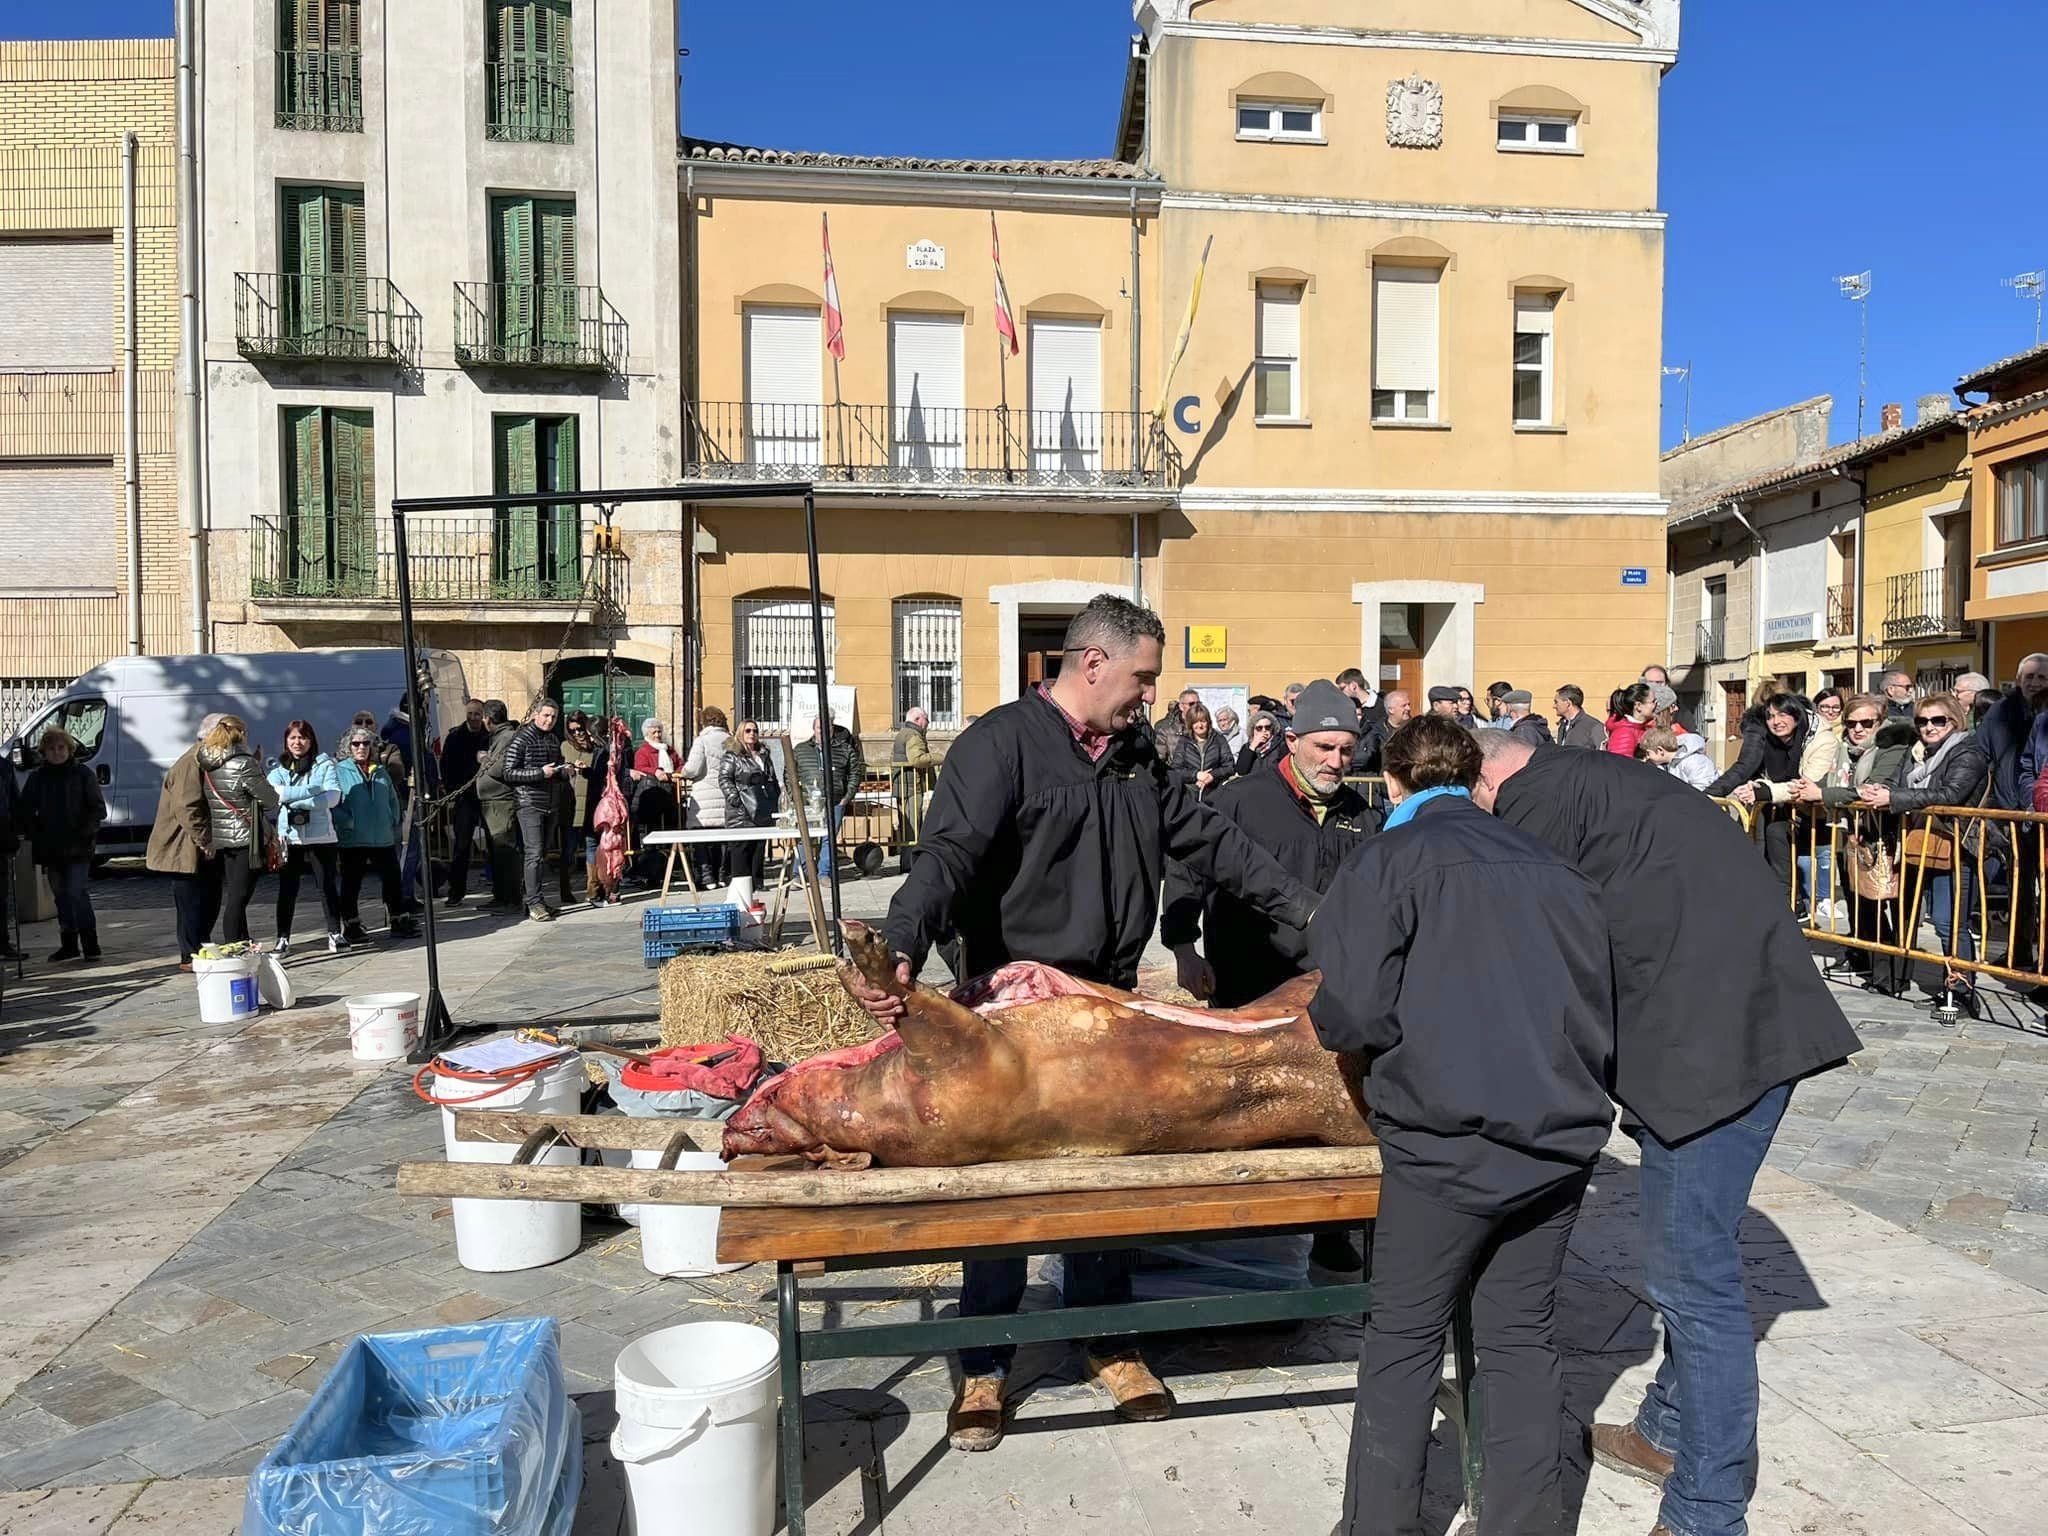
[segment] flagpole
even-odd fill
[[[827,328],[826,345],[832,360],[834,395],[832,419],[839,446],[844,477],[851,481],[854,473],[849,438],[844,423],[844,408],[841,381],[841,364],[844,350],[843,321],[829,236],[829,214],[821,213],[825,268],[825,321]]]
[[[994,279],[995,322],[1000,384],[999,427],[1002,438],[1003,471],[1005,483],[1014,481],[1007,393],[1007,362],[1017,349],[1016,325],[1001,268],[999,231],[993,209],[990,214],[991,230],[991,251]]]
[[[999,423],[1003,447],[1003,470],[1006,483],[1014,480],[1011,457],[1007,394],[1007,365],[1008,357],[1004,338],[999,332],[996,337],[998,350],[1000,390]]]

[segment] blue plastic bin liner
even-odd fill
[[[251,1476],[242,1529],[244,1536],[557,1536],[554,1506],[567,1478],[581,1479],[580,1415],[566,1393],[554,1318],[528,1318],[414,1332],[359,1336],[350,1342],[298,1421]]]

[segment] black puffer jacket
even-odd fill
[[[1803,718],[1789,739],[1782,741],[1772,734],[1760,717],[1753,726],[1746,715],[1743,725],[1742,742],[1736,761],[1705,790],[1709,796],[1726,796],[1734,787],[1761,779],[1773,783],[1789,782],[1800,777],[1800,764],[1811,729]]]
[[[1206,794],[1213,795],[1223,782],[1235,776],[1235,756],[1226,739],[1212,729],[1205,741],[1199,741],[1190,733],[1182,735],[1176,744],[1171,762],[1172,769],[1192,787],[1199,773],[1207,771],[1214,775]]]
[[[1986,752],[1974,736],[1959,733],[1943,743],[1945,754],[1939,752],[1936,769],[1925,788],[1907,788],[1908,777],[1917,765],[1914,752],[1909,752],[1895,767],[1891,780],[1891,809],[1902,814],[1932,807],[1974,807],[1982,797],[1991,767]]]
[[[73,758],[60,765],[45,763],[31,771],[19,793],[18,813],[31,846],[34,863],[47,867],[91,858],[95,850],[97,829],[106,817],[105,801],[92,767]]]
[[[559,741],[550,733],[529,722],[518,729],[505,751],[499,777],[513,788],[520,809],[552,809],[557,801],[556,777],[543,772],[546,768],[564,762]]]

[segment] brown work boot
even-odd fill
[[[1084,1356],[1087,1374],[1109,1392],[1117,1415],[1132,1422],[1156,1422],[1170,1418],[1174,1402],[1167,1389],[1147,1366],[1134,1348],[1101,1358],[1089,1353]]]
[[[1592,1459],[1597,1465],[1638,1479],[1661,1489],[1674,1468],[1674,1459],[1660,1451],[1643,1437],[1632,1423],[1624,1424],[1594,1424],[1587,1433]]]
[[[999,1375],[964,1376],[947,1418],[949,1444],[955,1449],[968,1452],[981,1452],[994,1449],[1002,1441],[1004,1430],[1004,1377]]]

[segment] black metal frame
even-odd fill
[[[801,1323],[800,1261],[781,1260],[777,1266],[780,1449],[786,1536],[807,1536],[804,1454],[803,1367],[806,1361],[914,1356],[980,1346],[1050,1342],[1370,1314],[1372,1303],[1369,1242],[1366,1275],[1361,1281],[1260,1292],[1057,1309],[1050,1311],[805,1330]],[[1438,1406],[1461,1439],[1461,1474],[1469,1518],[1482,1520],[1483,1424],[1468,1288],[1459,1295],[1451,1331],[1453,1378],[1439,1389]],[[988,1246],[927,1253],[893,1253],[828,1259],[805,1267],[830,1273],[856,1272],[932,1263],[1031,1256],[1052,1247],[1067,1252],[1173,1245],[1217,1239],[1211,1231]],[[1241,1229],[1266,1235],[1357,1230],[1357,1220]]]
[[[808,483],[774,485],[735,484],[712,487],[646,487],[465,496],[396,498],[391,502],[401,639],[407,662],[407,702],[411,722],[411,824],[417,829],[425,805],[423,792],[426,733],[408,556],[406,516],[413,513],[542,508],[589,503],[611,508],[634,503],[738,500],[800,490],[804,502],[820,719],[830,719],[822,628],[819,554],[814,487]],[[421,892],[428,978],[419,1043],[408,1059],[415,1063],[429,1062],[462,1031],[451,1017],[440,986],[434,884],[430,866]],[[830,942],[835,953],[843,955],[840,863],[832,861]],[[828,806],[834,803],[828,729],[821,763]]]

